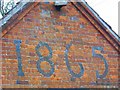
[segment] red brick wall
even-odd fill
[[[70,3],[66,6],[62,8],[60,12],[56,10],[52,3],[50,4],[41,3],[34,8],[15,26],[6,34],[2,38],[2,84],[3,88],[34,88],[60,88],[75,88],[86,87],[97,88],[110,87],[114,88],[114,87],[118,88],[118,52],[112,46],[91,24],[81,13],[77,11],[75,7]],[[104,61],[101,57],[97,56],[93,56],[94,50],[92,51],[95,47],[103,48],[103,51],[95,50],[95,53],[101,55],[105,60],[108,64],[108,71],[105,76],[103,74],[106,68]],[[43,74],[38,71],[38,68],[43,70],[46,73],[52,72],[49,76]],[[18,65],[22,65],[22,71],[24,75],[18,75],[19,68]],[[98,79],[96,75],[96,70],[101,75],[105,77]],[[15,40],[22,40],[20,45],[15,44]],[[70,66],[69,69],[75,73],[73,76],[69,71],[67,66]],[[74,77],[75,75],[80,73],[83,70],[83,75]],[[42,46],[39,46],[41,42],[47,43]],[[79,67],[79,63],[82,63],[83,69]],[[51,66],[49,65],[53,65],[53,71],[51,71]],[[70,64],[66,64],[66,60],[68,60]],[[21,59],[22,64],[18,64]],[[39,66],[39,62],[41,67],[40,68],[36,66]],[[38,53],[42,55],[40,59],[40,55]],[[19,60],[18,57],[22,57]],[[40,61],[41,60],[47,60],[45,61]],[[68,59],[66,58],[68,54]],[[47,49],[47,45],[49,45],[48,47]]]

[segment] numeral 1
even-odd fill
[[[14,44],[16,45],[16,51],[18,63],[18,76],[24,76],[24,74],[22,70],[22,61],[20,51],[20,46],[22,41],[20,40],[14,40]]]

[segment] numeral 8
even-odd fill
[[[39,60],[37,62],[37,67],[38,71],[44,75],[44,76],[49,77],[54,73],[54,63],[49,59],[52,58],[52,51],[51,47],[48,47],[50,46],[46,43],[42,42],[40,42],[36,47],[35,49],[38,56],[39,56]],[[51,67],[51,69],[49,73],[46,73],[41,69],[40,64],[42,62],[45,61],[49,63]],[[44,46],[49,50],[49,55],[44,57],[42,56],[39,50],[40,46],[41,47]]]

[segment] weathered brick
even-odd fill
[[[53,7],[53,3],[51,1],[49,4],[41,3],[37,5],[33,8],[7,33],[2,37],[2,41],[0,42],[2,45],[2,74],[3,76],[2,81],[3,87],[14,88],[51,88],[78,88],[82,87],[93,88],[103,88],[109,86],[113,86],[117,87],[118,80],[118,76],[119,70],[118,72],[119,64],[118,66],[119,53],[115,49],[108,41],[91,23],[82,13],[77,11],[71,3],[64,7],[61,8],[63,9],[59,12]],[[105,65],[104,61],[102,57],[107,61],[108,65],[108,73],[104,79],[97,79],[96,71],[98,71],[101,76],[105,70]],[[75,77],[70,72],[74,72],[75,75],[80,73],[84,68],[84,74],[80,77]],[[21,44],[17,46],[13,41],[18,39],[22,40]],[[103,50],[97,50],[93,51],[93,47],[97,47],[103,47]],[[42,42],[48,43],[49,47],[45,44],[43,46],[39,46],[41,41]],[[47,73],[52,72],[51,76],[45,76],[45,73],[49,74]],[[38,53],[36,50],[37,45],[40,47]],[[23,73],[25,75],[19,75],[18,72]],[[80,66],[82,63],[83,69]],[[4,30],[4,33],[8,31]],[[95,54],[100,54],[98,55],[92,55]],[[22,67],[22,71],[20,70]],[[54,68],[54,70],[51,69]]]
[[[27,84],[28,84],[28,81],[19,81],[19,80],[15,83],[20,84],[24,84],[22,85]]]

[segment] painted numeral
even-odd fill
[[[39,56],[39,60],[37,62],[37,67],[38,71],[44,75],[44,76],[49,77],[54,73],[54,63],[49,59],[52,58],[52,50],[50,46],[46,43],[42,42],[40,42],[36,47],[35,49],[38,56]],[[51,69],[49,73],[46,73],[41,69],[40,64],[42,62],[45,61],[49,63],[51,67]],[[49,50],[49,55],[45,57],[42,56],[39,50],[40,46],[41,47],[44,46]]]
[[[24,76],[24,74],[22,70],[22,61],[20,51],[20,46],[22,41],[20,40],[14,40],[14,44],[16,45],[16,51],[18,63],[18,76]]]
[[[101,78],[101,79],[105,77],[106,77],[106,76],[108,72],[108,64],[105,58],[100,54],[96,54],[95,51],[96,50],[100,50],[102,53],[103,49],[102,47],[93,47],[92,50],[92,56],[95,57],[101,58],[104,62],[105,66],[105,70],[103,74],[101,76],[97,70],[96,72],[96,76],[97,78]]]
[[[82,64],[80,63],[78,63],[80,67],[81,71],[77,74],[73,72],[70,66],[68,58],[69,48],[71,47],[72,43],[71,43],[67,45],[66,46],[65,55],[65,59],[67,67],[69,71],[73,78],[77,78],[81,77],[84,73],[84,69]]]

